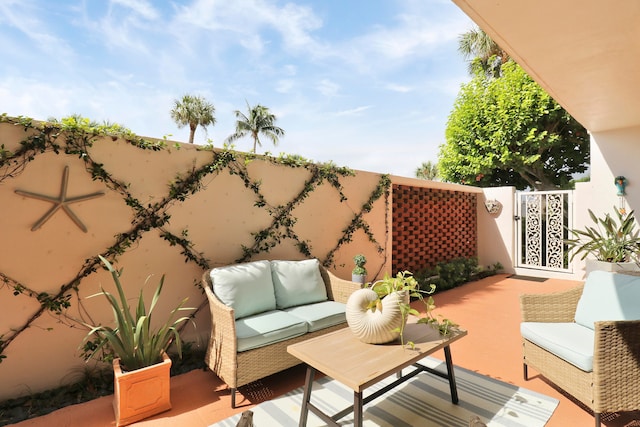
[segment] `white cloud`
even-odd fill
[[[72,55],[73,51],[68,42],[54,35],[49,25],[39,17],[42,13],[38,5],[28,1],[9,0],[0,2],[0,23],[5,22],[8,27],[13,27],[33,42],[29,48],[37,50],[46,57],[57,58],[66,58]]]
[[[410,92],[414,90],[411,86],[403,85],[392,83],[386,85],[386,89],[387,89],[391,91],[402,93],[406,93]]]
[[[362,106],[347,110],[340,111],[335,114],[338,116],[349,116],[358,115],[363,112],[372,108],[371,104],[366,106]]]
[[[159,14],[156,9],[153,8],[152,4],[147,1],[141,0],[110,0],[114,4],[118,4],[127,8],[134,12],[137,15],[147,20],[153,21],[158,19],[160,15]]]
[[[291,91],[294,86],[294,80],[290,79],[280,79],[282,80],[278,80],[276,86],[275,90],[278,92],[286,94],[286,93],[290,93]]]
[[[185,30],[178,36],[199,39],[205,36],[200,32],[216,34],[206,38],[210,40],[218,40],[222,38],[228,41],[234,41],[254,53],[261,54],[266,51],[262,48],[272,42],[265,35],[264,31],[280,33],[282,44],[285,49],[298,52],[303,51],[307,53],[321,48],[311,35],[313,31],[319,29],[322,25],[321,20],[315,15],[310,7],[288,3],[280,8],[275,2],[262,0],[197,0],[187,6],[179,6],[174,25]]]
[[[160,14],[149,2],[141,0],[110,0],[106,14],[93,22],[85,15],[85,19],[89,21],[85,23],[88,29],[94,29],[99,33],[98,38],[104,41],[105,45],[112,50],[123,50],[128,52],[135,51],[150,56],[154,50],[149,46],[154,42],[152,38],[142,37],[149,31],[159,25]]]
[[[419,1],[415,2],[410,1],[401,3],[405,8],[394,17],[394,24],[376,25],[368,32],[347,42],[337,54],[345,62],[351,64],[362,72],[373,72],[399,69],[409,63],[419,62],[443,46],[450,44],[457,39],[459,35],[468,29],[469,19],[458,13],[449,12],[437,14],[433,13],[434,4],[430,2]]]
[[[316,90],[326,97],[333,97],[338,94],[340,89],[340,85],[328,79],[322,79],[316,86]]]

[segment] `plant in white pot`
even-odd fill
[[[175,343],[178,355],[182,356],[182,344],[178,328],[182,324],[189,320],[188,316],[178,317],[178,312],[193,309],[184,307],[187,298],[183,299],[170,313],[165,322],[155,326],[152,322],[152,315],[162,291],[164,280],[164,274],[156,289],[151,302],[147,310],[141,289],[134,312],[130,307],[120,280],[122,270],[118,271],[104,258],[99,257],[113,277],[118,297],[102,288],[100,292],[89,297],[104,295],[113,311],[115,326],[97,325],[86,325],[91,328],[85,338],[85,343],[97,337],[97,344],[90,345],[89,359],[103,352],[114,355],[113,363],[114,373],[114,408],[117,426],[126,425],[167,410],[171,408],[169,382],[171,361],[166,352],[171,345]]]
[[[367,261],[365,256],[361,254],[356,254],[353,259],[355,266],[352,272],[352,281],[358,283],[365,284],[366,280],[367,271],[365,267],[364,267]]]
[[[363,342],[374,344],[380,344],[390,342],[400,338],[404,347],[404,328],[409,314],[419,317],[418,322],[434,326],[441,334],[446,335],[450,333],[450,329],[456,325],[448,319],[439,319],[432,313],[436,305],[431,294],[435,291],[435,285],[430,283],[428,291],[421,289],[420,285],[410,271],[402,271],[393,276],[385,275],[383,279],[375,282],[369,287],[354,291],[347,302],[346,315],[348,324],[353,333]],[[420,300],[425,306],[425,310],[422,314],[410,305],[411,298]],[[413,342],[406,343],[413,347]]]
[[[635,229],[636,223],[633,212],[626,214],[620,212],[614,207],[616,219],[607,213],[603,218],[598,218],[592,211],[588,210],[591,219],[595,226],[588,226],[583,230],[568,230],[575,238],[566,240],[569,248],[573,250],[570,259],[573,260],[578,254],[582,254],[581,260],[585,260],[590,254],[595,260],[587,259],[587,272],[597,269],[611,271],[616,271],[630,269],[637,269],[638,254],[640,250],[640,238],[639,231]]]

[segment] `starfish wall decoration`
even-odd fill
[[[86,233],[88,229],[71,209],[68,205],[75,203],[103,196],[105,192],[97,192],[85,195],[73,197],[67,197],[67,192],[69,172],[69,166],[65,166],[63,174],[60,193],[57,197],[49,196],[21,190],[15,190],[15,193],[27,197],[48,202],[53,203],[53,207],[40,218],[32,227],[30,231],[35,231],[42,227],[59,209],[62,209],[69,217],[82,231]]]

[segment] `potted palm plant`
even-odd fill
[[[607,213],[603,218],[598,218],[590,209],[588,211],[594,226],[588,226],[583,230],[569,230],[574,238],[566,241],[569,248],[573,250],[570,259],[573,260],[578,254],[582,254],[581,260],[586,260],[586,267],[587,273],[594,270],[618,271],[637,270],[637,262],[640,249],[640,237],[632,210],[629,214],[622,213],[614,207],[616,218]]]
[[[178,328],[184,322],[188,320],[188,316],[178,317],[177,312],[194,309],[183,307],[188,298],[183,299],[170,313],[166,321],[155,328],[152,322],[152,315],[161,293],[164,282],[164,274],[155,291],[150,305],[147,310],[141,289],[134,312],[128,304],[120,279],[123,270],[117,271],[105,258],[99,257],[113,277],[118,296],[115,296],[102,288],[100,292],[89,297],[104,295],[113,311],[115,326],[97,325],[87,325],[90,329],[85,338],[85,342],[97,337],[97,344],[92,346],[88,358],[94,357],[102,352],[113,354],[114,384],[114,408],[117,426],[123,426],[167,410],[171,408],[169,383],[171,360],[166,353],[171,344],[175,344],[178,355],[182,356],[182,344]]]

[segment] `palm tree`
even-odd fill
[[[469,72],[472,76],[476,70],[480,69],[489,76],[494,77],[499,77],[501,73],[501,65],[508,61],[510,58],[509,54],[505,51],[496,43],[479,27],[475,27],[459,36],[458,51],[463,55],[465,59],[469,59]]]
[[[175,121],[179,128],[189,125],[190,130],[189,143],[193,144],[195,132],[198,125],[202,126],[206,131],[206,127],[215,124],[216,120],[214,116],[215,112],[215,107],[203,97],[190,95],[186,94],[179,100],[174,100],[174,107],[171,111],[171,118]]]
[[[249,134],[253,139],[253,153],[255,153],[258,145],[262,147],[259,136],[261,134],[270,138],[276,147],[280,137],[284,136],[285,132],[282,128],[275,126],[276,116],[270,112],[269,108],[258,104],[252,107],[247,102],[248,116],[238,110],[234,112],[237,119],[236,124],[236,131],[225,140],[230,143]]]
[[[432,161],[428,161],[423,163],[416,169],[415,174],[416,178],[427,180],[436,180],[438,176],[438,169],[437,164],[430,162]]]

